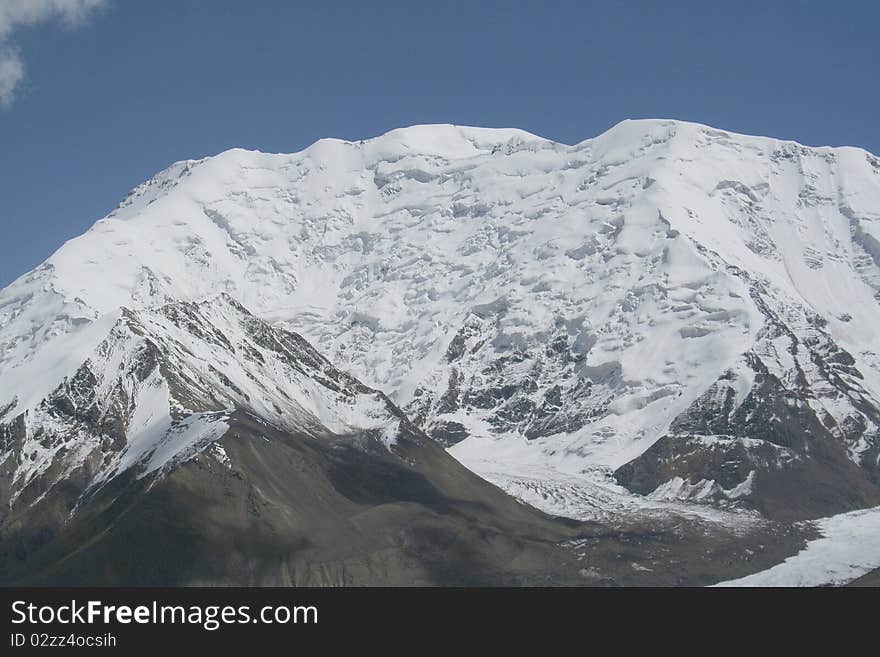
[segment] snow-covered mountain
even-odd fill
[[[380,443],[392,443],[395,424],[376,388],[469,468],[548,511],[585,518],[599,517],[606,504],[701,502],[755,509],[775,519],[816,517],[880,503],[880,213],[880,159],[858,148],[808,148],[792,142],[737,135],[682,121],[625,121],[600,136],[569,147],[524,132],[440,125],[410,127],[362,142],[323,140],[292,156],[233,150],[205,160],[178,162],[131,192],[118,208],[0,293],[0,436],[4,436],[2,500],[34,499],[87,462],[86,490],[130,468],[140,473],[168,467],[220,436],[230,409],[242,409],[285,431],[373,431]],[[301,335],[346,375],[345,384],[320,378],[325,361],[303,343],[309,366],[304,371],[245,329],[260,324],[260,335]]]

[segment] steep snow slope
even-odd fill
[[[569,147],[519,131],[419,125],[358,143],[324,139],[299,154],[279,155],[233,150],[209,159],[177,163],[134,191],[116,210],[0,294],[0,422],[33,408],[82,362],[120,306],[139,309],[226,292],[267,321],[300,332],[333,362],[389,395],[476,472],[556,472],[608,487],[613,470],[629,489],[655,497],[747,503],[773,515],[809,481],[820,481],[816,496],[791,513],[812,517],[877,502],[880,378],[880,160],[857,148],[809,148],[773,139],[741,136],[678,121],[626,121],[594,139]]]

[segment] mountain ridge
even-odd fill
[[[570,148],[595,140],[621,127],[634,124],[648,126],[654,124],[674,124],[726,133],[732,137],[737,138],[764,140],[790,144],[797,147],[820,151],[831,150],[855,150],[877,159],[876,154],[862,147],[850,144],[836,145],[810,145],[794,139],[772,137],[768,135],[723,130],[704,123],[671,118],[624,118],[596,135],[571,144],[546,137],[523,129],[448,123],[420,123],[391,129],[379,134],[362,139],[349,139],[338,137],[326,137],[318,139],[302,149],[288,153],[281,151],[263,151],[259,149],[240,147],[232,147],[201,158],[191,158],[175,161],[155,174],[153,178],[161,177],[165,173],[180,167],[191,166],[226,154],[243,153],[262,155],[277,155],[281,156],[303,153],[323,143],[355,145],[382,140],[391,134],[446,129],[491,133],[511,133],[528,140],[542,141]]]

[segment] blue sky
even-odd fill
[[[80,233],[113,208],[128,190],[176,160],[206,156],[234,146],[278,152],[293,152],[324,136],[361,139],[404,125],[435,122],[517,127],[570,144],[595,135],[624,118],[659,117],[697,121],[733,131],[794,139],[812,145],[856,145],[880,153],[878,62],[879,3],[857,1],[667,2],[447,1],[305,2],[242,0],[56,0],[74,7],[68,14],[34,13],[50,0],[0,0],[0,86],[5,59],[20,67],[0,115],[0,286],[37,265],[65,240]],[[24,1],[32,14],[14,20]]]

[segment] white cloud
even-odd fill
[[[7,108],[14,102],[16,90],[25,74],[24,65],[19,52],[12,42],[15,31],[22,27],[33,26],[46,21],[59,20],[69,27],[76,27],[95,9],[104,4],[105,0],[0,0],[0,107]]]
[[[24,68],[17,51],[11,48],[6,48],[0,52],[0,107],[7,107],[11,105],[14,99],[15,89],[24,76]]]

